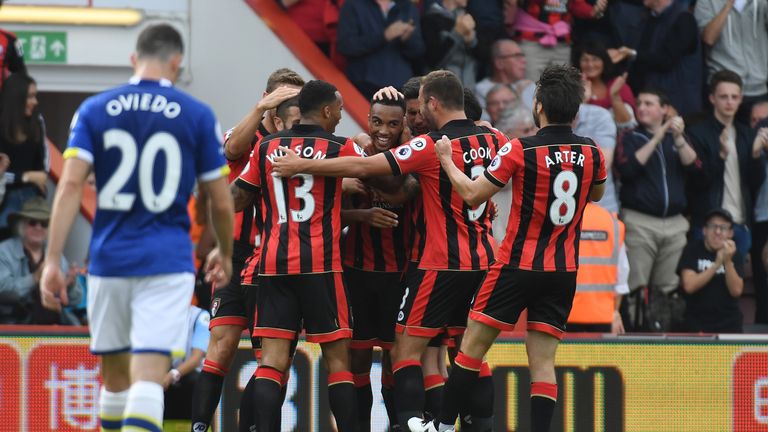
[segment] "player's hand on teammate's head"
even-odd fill
[[[290,148],[281,146],[279,149],[283,154],[275,158],[272,163],[272,174],[281,177],[290,177],[300,172],[301,158],[292,150]]]
[[[452,148],[450,139],[444,134],[435,144],[435,150],[441,162],[447,162],[452,161]]]
[[[368,219],[367,223],[374,228],[395,228],[398,224],[397,214],[388,210],[378,207],[373,207],[367,210],[368,215]]]
[[[205,268],[205,280],[210,283],[214,283],[219,287],[223,287],[229,283],[232,275],[232,262],[231,257],[226,257],[222,255],[218,247],[212,250],[208,255]]]
[[[404,99],[404,95],[400,92],[393,86],[388,86],[378,90],[373,96],[373,100],[382,100],[386,99],[395,100]]]
[[[61,311],[62,305],[68,304],[67,289],[65,278],[58,264],[45,262],[42,267],[42,273],[40,279],[40,289],[41,301],[44,307],[50,310],[57,311]]]
[[[280,103],[297,95],[300,90],[296,88],[284,86],[281,86],[263,97],[257,106],[264,110],[268,110],[276,108]]]

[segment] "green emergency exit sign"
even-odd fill
[[[47,63],[66,63],[67,59],[68,41],[66,32],[32,31],[18,31],[16,35],[22,46],[24,59],[26,63],[30,64]]]

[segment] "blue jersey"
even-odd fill
[[[226,176],[228,169],[224,159],[220,127],[211,109],[190,96],[176,89],[166,80],[152,81],[133,78],[128,84],[91,97],[83,103],[74,117],[65,158],[75,157],[92,164],[96,179],[97,207],[91,243],[89,273],[100,276],[143,276],[194,271],[187,204],[196,180],[204,182]]]

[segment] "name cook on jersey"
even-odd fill
[[[161,94],[143,93],[120,94],[116,99],[112,99],[107,102],[105,106],[106,111],[109,115],[114,117],[119,115],[124,111],[147,111],[157,113],[162,113],[167,119],[175,119],[181,112],[181,107],[179,103],[175,102],[168,102],[167,98]]]

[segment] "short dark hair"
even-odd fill
[[[606,46],[601,41],[595,40],[588,40],[577,48],[578,51],[577,62],[580,62],[581,55],[586,54],[600,58],[603,63],[603,71],[601,74],[601,78],[605,83],[616,76],[614,65],[608,54]]]
[[[453,72],[446,70],[437,70],[431,72],[422,78],[421,82],[422,92],[426,101],[432,96],[439,101],[446,109],[452,110],[463,111],[464,107],[464,89],[462,83]]]
[[[579,70],[569,65],[552,65],[545,68],[536,84],[536,93],[535,100],[541,103],[548,122],[558,124],[569,124],[575,119],[584,95],[584,88]]]
[[[406,108],[405,98],[398,98],[394,99],[390,98],[383,94],[381,99],[371,99],[370,102],[371,107],[376,104],[388,106],[393,106],[401,108],[405,114]]]
[[[401,90],[403,94],[406,101],[409,100],[418,99],[419,89],[420,89],[422,77],[420,76],[415,76],[406,81]]]
[[[286,68],[281,68],[274,71],[268,78],[265,92],[270,93],[282,85],[294,85],[300,87],[304,86],[305,82],[301,76],[293,70]]]
[[[464,111],[467,118],[473,121],[478,121],[481,119],[483,110],[478,101],[473,91],[470,88],[466,87],[464,89]]]
[[[724,82],[736,84],[741,89],[743,89],[743,81],[739,75],[735,72],[730,70],[725,69],[717,72],[711,77],[709,87],[710,94],[714,94],[719,84]]]
[[[166,62],[173,54],[182,54],[184,50],[183,42],[180,34],[174,27],[169,24],[162,23],[149,26],[142,31],[137,40],[136,49],[137,57],[142,58],[150,57],[160,59]]]
[[[334,85],[322,80],[311,80],[305,84],[299,93],[298,98],[298,105],[303,117],[316,112],[324,106],[331,104],[337,99],[336,95],[337,89]]]
[[[665,92],[657,88],[649,87],[650,88],[645,88],[638,92],[637,96],[639,97],[642,94],[648,94],[657,96],[659,100],[661,106],[666,106],[670,105],[670,101],[668,97]]]
[[[285,118],[288,113],[288,109],[292,107],[299,107],[299,99],[298,95],[281,102],[276,109],[276,116],[285,121]]]

